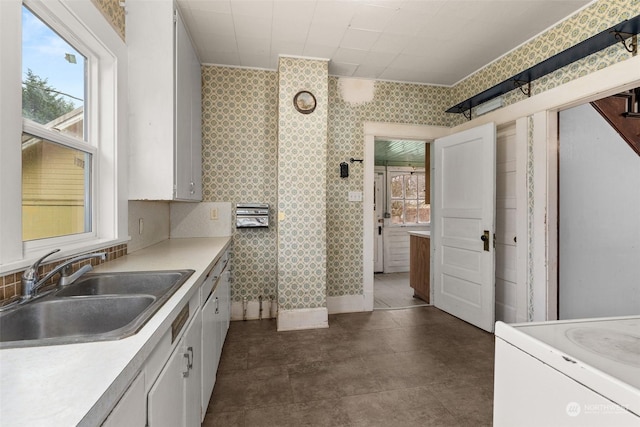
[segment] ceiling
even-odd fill
[[[451,86],[587,5],[591,0],[331,0],[177,0],[184,19],[195,44],[202,63],[276,70],[279,55],[298,56],[329,59],[329,75]]]
[[[375,139],[375,165],[398,166],[415,166],[424,167],[425,161],[425,154],[426,144],[424,141],[406,140],[389,140]]]

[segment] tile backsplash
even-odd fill
[[[22,291],[21,278],[24,270],[15,272],[0,277],[0,302],[12,298],[13,296],[20,295]],[[105,248],[88,252],[86,253],[99,252],[106,252],[107,256],[105,261],[94,258],[77,262],[72,265],[74,271],[84,265],[90,264],[94,266],[114,260],[127,254],[127,244],[121,244]],[[40,265],[38,272],[39,276],[42,277],[62,263],[81,254],[77,254],[72,256],[49,263]],[[48,281],[47,286],[56,282],[59,276],[56,275]]]
[[[128,243],[128,252],[131,253],[136,251],[153,245],[169,238],[170,232],[170,202],[166,201],[144,201],[130,200],[128,204],[128,225],[129,235],[131,239]]]

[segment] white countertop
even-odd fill
[[[408,231],[408,235],[409,234],[413,236],[423,237],[430,238],[430,231]]]
[[[201,284],[205,273],[212,267],[231,242],[231,237],[170,239],[96,267],[95,272],[191,269],[196,270],[185,283],[158,311],[137,334],[120,340],[51,346],[8,349],[0,350],[0,426],[48,426],[92,426],[100,424],[134,378],[151,352],[170,325],[175,316]]]

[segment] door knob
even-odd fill
[[[480,237],[483,242],[484,246],[484,251],[489,251],[489,245],[490,239],[489,232],[488,230],[484,230],[484,232],[482,236]]]

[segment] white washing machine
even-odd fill
[[[496,342],[494,389],[494,426],[578,426],[582,427],[595,426],[609,427],[640,426],[640,316],[628,317],[558,321],[507,325],[497,321],[495,330]]]

